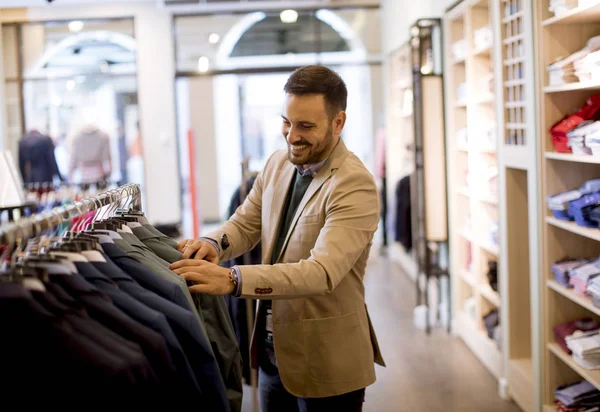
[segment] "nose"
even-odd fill
[[[287,130],[287,133],[286,138],[289,144],[293,144],[296,143],[301,140],[301,138],[298,134],[293,126],[289,126],[291,127]]]

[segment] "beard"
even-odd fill
[[[325,136],[316,144],[314,145],[302,140],[294,145],[305,145],[307,146],[300,155],[294,154],[292,151],[292,145],[288,144],[288,159],[292,164],[302,166],[302,165],[319,163],[320,161],[324,160],[329,151],[330,150],[334,140],[331,125],[327,131]]]

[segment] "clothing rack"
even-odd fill
[[[50,211],[43,212],[0,227],[0,245],[5,245],[10,247],[14,247],[24,240],[39,236],[45,230],[49,230],[63,223],[85,215],[90,212],[99,210],[107,206],[111,206],[120,205],[122,201],[128,200],[130,210],[135,211],[141,211],[141,187],[137,184],[127,184],[110,191],[103,192],[96,196],[86,198],[72,204],[55,208]]]

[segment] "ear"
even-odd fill
[[[347,118],[345,111],[340,111],[333,120],[332,125],[333,134],[336,135],[341,135],[346,122],[346,118]]]

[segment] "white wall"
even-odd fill
[[[418,18],[430,18],[441,17],[446,9],[456,2],[456,0],[421,0],[417,1],[409,0],[381,0],[382,14],[382,42],[384,54],[387,55],[408,40],[409,36],[409,28]]]
[[[147,201],[144,208],[153,223],[172,223],[180,221],[181,213],[176,136],[174,82],[173,40],[170,13],[163,9],[157,9],[155,3],[124,4],[108,3],[78,7],[62,7],[58,4],[47,7],[36,7],[28,9],[28,20],[33,21],[64,20],[109,17],[122,17],[133,16],[135,21],[135,35],[137,43],[138,96],[145,168]]]

